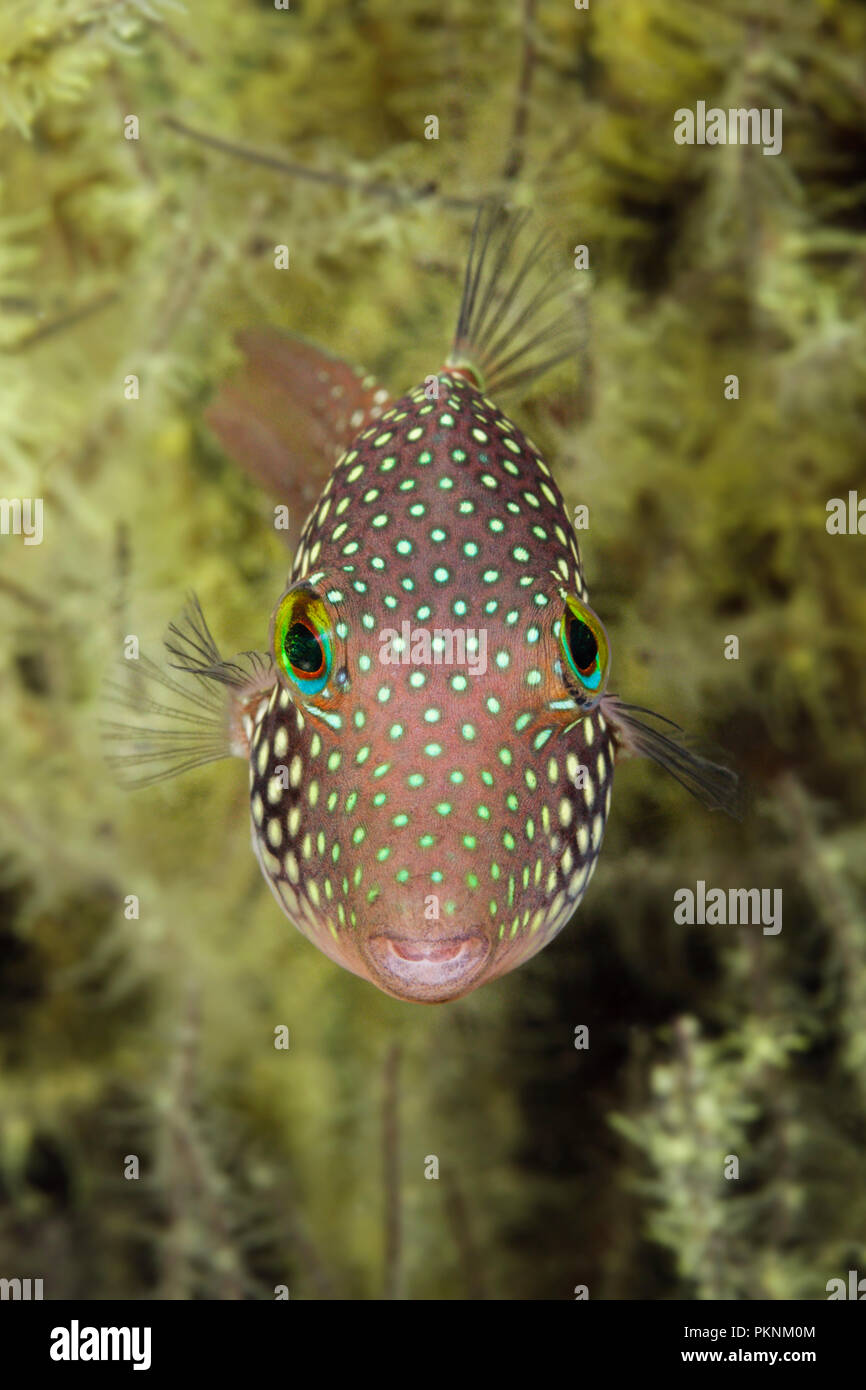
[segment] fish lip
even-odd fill
[[[488,961],[492,950],[491,942],[479,932],[464,932],[445,936],[418,938],[384,930],[377,933],[367,941],[364,954],[379,986],[398,998],[426,1002],[441,1002],[467,992],[472,986]]]

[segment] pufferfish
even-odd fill
[[[312,500],[286,587],[271,616],[268,650],[224,662],[195,600],[165,643],[178,679],[146,661],[139,675],[168,687],[181,702],[175,711],[140,688],[134,698],[139,712],[176,720],[173,729],[147,728],[126,748],[154,780],[231,753],[248,761],[252,844],[265,879],[290,921],[331,959],[397,999],[430,1003],[456,999],[526,962],[556,937],[574,915],[597,865],[610,806],[614,767],[621,756],[638,753],[656,760],[710,807],[735,810],[737,775],[686,748],[669,721],[667,734],[608,691],[610,647],[604,624],[589,605],[577,539],[561,492],[540,450],[492,399],[504,389],[535,377],[573,348],[574,319],[569,308],[545,322],[545,308],[560,292],[554,279],[527,297],[533,274],[543,262],[538,242],[516,256],[525,217],[487,206],[475,222],[454,346],[442,369],[395,402],[365,375],[304,342],[266,329],[241,336],[246,366],[218,395],[208,419],[222,443],[279,496]]]

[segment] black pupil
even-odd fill
[[[593,668],[598,652],[598,646],[596,638],[588,625],[578,619],[574,619],[571,623],[569,630],[569,648],[577,669],[582,673],[588,673]]]
[[[312,674],[320,670],[323,660],[321,647],[319,639],[307,625],[301,622],[294,622],[290,628],[285,639],[285,649],[290,665],[296,670]]]

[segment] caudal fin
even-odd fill
[[[544,230],[532,238],[524,236],[531,214],[525,210],[509,213],[499,203],[489,201],[478,213],[472,235],[456,332],[447,365],[470,372],[483,390],[492,396],[534,380],[562,360],[580,354],[586,340],[585,317],[566,263],[553,256],[554,237]]]
[[[373,378],[303,339],[269,327],[241,331],[236,338],[244,359],[236,373],[221,385],[204,418],[228,453],[289,511],[288,539],[295,542],[305,519],[317,500],[336,461],[362,429],[378,418],[390,403],[388,394]]]

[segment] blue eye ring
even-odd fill
[[[606,685],[609,668],[609,645],[604,627],[594,612],[577,598],[571,595],[566,598],[566,609],[559,627],[559,644],[568,670],[578,683],[581,691],[590,694],[593,704],[600,698]]]
[[[291,685],[307,696],[320,694],[327,686],[333,667],[332,621],[324,603],[314,590],[299,588],[285,594],[276,608],[272,623],[272,650],[277,671]]]

